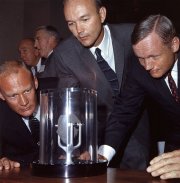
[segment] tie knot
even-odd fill
[[[39,120],[35,117],[34,116],[30,116],[29,119],[29,123],[30,129],[34,124],[36,124],[34,125],[39,124]]]
[[[32,136],[34,141],[37,142],[39,141],[39,132],[40,128],[39,130],[40,126],[39,128],[40,124],[40,123],[38,119],[32,115],[32,116],[29,117],[29,125]]]
[[[95,49],[95,53],[97,56],[101,56],[101,49],[97,48]]]
[[[29,123],[33,124],[31,123],[35,122],[39,122],[39,120],[33,115],[32,114],[29,118]]]
[[[41,59],[41,65],[45,65],[45,63],[47,59],[43,57]]]
[[[171,72],[168,72],[168,77],[172,77]]]
[[[37,75],[38,69],[37,70],[37,65],[33,67],[35,72],[35,75]]]

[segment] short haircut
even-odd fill
[[[27,68],[25,64],[23,64],[23,62],[15,60],[9,60],[11,61],[6,61],[0,62],[0,77],[2,76],[6,76],[12,73],[18,73],[20,68],[23,68],[28,71],[31,76],[32,74],[28,68]]]
[[[58,31],[54,26],[48,25],[42,25],[44,26],[40,26],[36,28],[36,32],[42,30],[46,31],[50,36],[54,36],[57,43],[59,43],[60,39],[60,35]]]
[[[163,43],[167,45],[171,43],[172,39],[176,36],[177,36],[176,30],[173,24],[170,19],[169,19],[165,16],[159,14],[157,15],[151,15],[143,19],[143,20],[136,24],[131,36],[131,42],[133,46],[145,38],[151,33],[154,32],[161,38]]]
[[[91,1],[95,1],[96,5],[96,8],[99,9],[103,6],[103,0],[93,0]],[[63,0],[63,4],[64,4],[69,0]]]

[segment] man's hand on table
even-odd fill
[[[100,160],[104,160],[108,161],[107,158],[99,154],[98,155],[98,159]]]
[[[79,157],[80,160],[90,160],[91,158],[91,157],[88,151],[85,151],[82,153],[81,154]],[[98,155],[98,160],[106,160],[107,162],[107,159],[103,156],[99,154]]]
[[[0,159],[0,171],[4,170],[2,169],[8,170],[14,168],[19,168],[20,167],[20,163],[13,161],[12,161],[5,157],[4,157]]]
[[[180,150],[175,150],[177,151],[168,152],[170,153],[165,153],[161,155],[156,157],[150,161],[150,165],[147,169],[147,172],[151,173],[151,174],[153,177],[160,176],[161,179],[167,179],[176,178],[180,178]]]

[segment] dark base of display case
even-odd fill
[[[85,177],[94,176],[106,173],[107,169],[107,161],[101,161],[97,163],[81,164],[77,164],[65,165],[59,164],[49,165],[41,164],[37,162],[33,162],[32,165],[32,175],[36,176],[45,177],[60,177],[64,178],[77,177]]]

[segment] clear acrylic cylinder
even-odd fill
[[[66,88],[59,90],[42,90],[40,94],[40,144],[39,161],[33,163],[33,175],[48,176],[70,177],[89,176],[94,175],[105,172],[106,162],[99,162],[97,152],[98,148],[97,141],[97,92],[94,90],[75,88]]]

